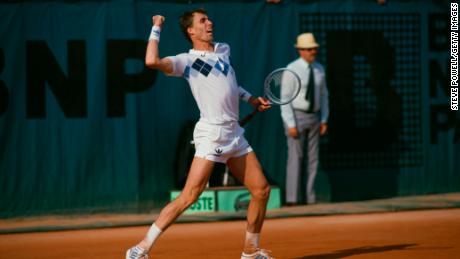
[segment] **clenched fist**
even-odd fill
[[[154,15],[152,18],[153,25],[155,25],[161,27],[165,20],[165,17],[160,15]]]

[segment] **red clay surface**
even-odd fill
[[[276,258],[306,259],[313,258],[329,259],[342,258],[460,258],[460,209],[447,209],[443,210],[417,211],[373,214],[291,218],[266,220],[261,241],[262,247],[272,250]],[[148,227],[135,227],[36,233],[0,235],[0,258],[4,259],[41,258],[45,259],[70,258],[91,258],[106,259],[123,258],[126,249],[143,237]],[[179,224],[173,225],[157,242],[150,255],[154,258],[239,258],[245,230],[245,221]]]

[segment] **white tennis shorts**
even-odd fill
[[[244,137],[244,129],[240,126],[238,122],[231,122],[217,125],[215,124],[210,124],[200,120],[195,126],[193,135],[195,146],[195,156],[216,162],[226,163],[229,158],[242,156],[252,151],[252,148]]]

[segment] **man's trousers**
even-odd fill
[[[305,188],[306,200],[307,204],[315,203],[316,201],[314,184],[317,173],[318,163],[319,137],[319,127],[320,129],[319,113],[312,114],[296,110],[295,113],[297,128],[299,134],[297,138],[293,138],[287,135],[287,128],[285,124],[287,138],[288,152],[288,158],[286,172],[286,202],[291,203],[299,203],[299,194],[300,188]],[[306,178],[302,175],[306,173]],[[301,180],[306,179],[306,181]]]

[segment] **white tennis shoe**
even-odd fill
[[[138,246],[135,246],[127,250],[126,255],[126,259],[148,259],[148,252],[143,249],[142,248]]]
[[[243,252],[241,256],[241,259],[276,259],[271,255],[271,251],[259,248],[257,251],[251,254],[247,254]]]

